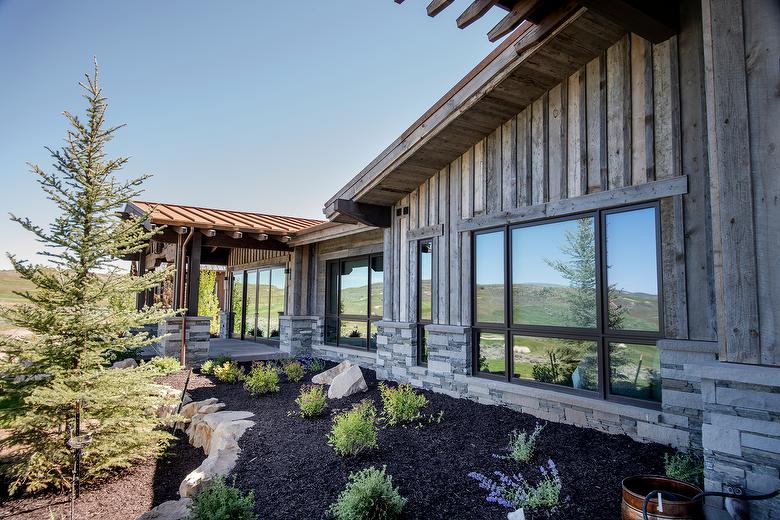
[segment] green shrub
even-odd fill
[[[312,358],[308,365],[308,371],[315,373],[319,373],[325,369],[325,365],[323,361],[317,358]]]
[[[232,361],[232,357],[226,354],[222,354],[213,359],[210,359],[206,361],[201,365],[200,372],[203,375],[214,375],[214,369],[218,366],[220,366],[227,362]]]
[[[397,488],[393,486],[392,477],[385,473],[386,467],[379,469],[371,467],[349,475],[349,481],[337,500],[329,509],[329,513],[337,520],[388,520],[400,518],[402,510],[407,500],[400,495]]]
[[[328,438],[328,443],[340,456],[352,456],[357,455],[364,451],[377,447],[376,409],[371,401],[364,401],[354,406],[351,410],[337,415],[334,419],[331,431]]]
[[[279,375],[277,370],[272,364],[258,363],[253,366],[249,374],[245,379],[244,388],[253,395],[260,395],[279,391]]]
[[[300,409],[301,415],[306,418],[317,416],[325,410],[327,403],[327,398],[324,387],[317,385],[303,387],[296,401]]]
[[[381,384],[379,384],[380,392],[383,403],[383,414],[389,424],[392,425],[411,422],[421,418],[421,409],[428,405],[428,400],[421,394],[417,394],[411,386],[407,384],[402,384],[394,388]]]
[[[179,360],[173,357],[167,356],[155,356],[148,363],[149,367],[166,375],[177,372],[182,369]]]
[[[666,475],[668,477],[701,486],[703,479],[703,459],[697,455],[690,453],[677,452],[670,457],[668,453],[664,455],[664,463]]]
[[[283,369],[288,379],[289,380],[296,383],[303,379],[305,372],[303,365],[297,361],[290,361],[289,363],[285,364]]]
[[[544,427],[537,423],[532,433],[529,434],[524,431],[515,430],[510,433],[510,438],[508,447],[509,455],[505,457],[518,462],[528,462],[532,456],[535,449],[536,441]]]
[[[213,375],[221,382],[232,384],[239,382],[243,377],[243,371],[235,361],[228,361],[222,364],[214,366],[213,371]]]
[[[192,498],[192,502],[187,520],[256,520],[257,516],[253,512],[255,501],[253,491],[245,494],[240,490],[226,484],[224,477],[217,477],[208,483],[197,493]]]

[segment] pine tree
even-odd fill
[[[81,407],[81,433],[91,437],[82,454],[82,480],[97,479],[159,452],[171,436],[162,429],[154,411],[163,398],[161,388],[153,383],[156,373],[145,365],[134,369],[109,369],[113,352],[142,347],[154,341],[135,327],[159,321],[166,314],[158,304],[139,311],[124,304],[137,293],[156,286],[169,274],[164,270],[133,277],[119,267],[116,260],[143,251],[152,235],[141,226],[146,217],[123,219],[117,215],[125,203],[138,196],[146,176],[123,181],[114,176],[128,162],[126,157],[108,158],[103,149],[120,127],[107,127],[105,120],[107,105],[98,82],[97,63],[93,74],[80,84],[88,104],[85,121],[67,112],[63,113],[70,124],[62,149],[48,149],[54,161],[52,174],[31,163],[30,167],[43,191],[60,212],[48,227],[39,227],[26,218],[10,217],[42,242],[49,266],[34,265],[8,254],[15,271],[35,286],[35,290],[19,293],[26,303],[2,310],[2,317],[33,333],[28,337],[0,337],[0,425],[10,433],[0,444],[0,450],[11,448],[14,458],[6,468],[13,492],[68,487],[74,460],[73,452],[66,444],[74,429],[76,403]]]

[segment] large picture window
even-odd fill
[[[233,325],[231,331],[231,337],[238,339],[254,340],[265,339],[278,340],[279,334],[279,316],[285,311],[286,277],[285,269],[280,266],[271,267],[232,272],[231,305]]]
[[[477,232],[474,236],[474,374],[530,385],[542,385],[616,401],[660,403],[660,362],[655,342],[661,335],[658,204],[653,203]]]
[[[383,259],[381,254],[332,261],[327,264],[325,342],[332,345],[372,350],[376,349],[376,330],[375,322],[382,318],[383,302]]]

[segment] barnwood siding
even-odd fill
[[[656,46],[635,35],[627,35],[598,57],[535,100],[513,118],[502,124],[394,206],[392,225],[385,232],[385,253],[394,263],[386,262],[386,292],[395,295],[385,306],[385,319],[412,322],[417,321],[416,288],[417,258],[416,239],[432,237],[435,250],[433,258],[433,322],[440,324],[467,325],[471,324],[471,235],[464,228],[464,219],[477,220],[519,211],[523,208],[601,192],[642,185],[676,177],[702,168],[701,162],[682,162],[677,36]],[[688,209],[681,194],[666,199],[661,208],[666,337],[715,339],[711,307],[698,301],[689,312],[685,289],[686,277],[685,249],[689,245],[703,252],[707,229],[685,229],[683,217],[686,210],[698,214],[704,209],[698,198]],[[712,274],[705,266],[691,276],[698,295],[713,298],[708,278]],[[695,111],[685,110],[686,123],[701,128],[702,106]],[[701,86],[701,69],[685,72],[687,79]],[[395,217],[396,210],[410,205],[409,216]],[[700,144],[704,137],[700,133],[686,138]],[[705,190],[697,180],[697,195]]]
[[[251,266],[253,263],[259,265],[267,260],[277,260],[281,263],[286,263],[289,259],[291,253],[280,251],[236,248],[231,250],[228,260],[228,268],[231,269],[238,266]],[[266,263],[263,265],[270,265]]]

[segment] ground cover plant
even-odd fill
[[[200,373],[204,375],[214,375],[214,368],[222,365],[227,362],[231,362],[232,358],[230,355],[222,354],[215,358],[206,360],[200,367]]]
[[[400,518],[406,502],[394,485],[392,477],[386,473],[386,467],[379,468],[371,467],[349,475],[348,482],[345,488],[329,509],[329,513],[337,520],[391,520]]]
[[[257,516],[253,511],[255,505],[254,492],[245,493],[235,487],[228,485],[223,477],[217,477],[204,485],[203,489],[194,495],[187,520],[256,520]]]
[[[289,381],[297,383],[301,381],[305,374],[305,370],[302,364],[298,360],[294,360],[289,362],[284,365],[283,370]]]
[[[277,369],[270,363],[257,363],[253,365],[249,375],[244,378],[244,387],[251,395],[260,395],[270,393],[274,393],[279,391],[279,374]]]
[[[496,456],[499,458],[505,458],[513,460],[517,462],[528,462],[531,458],[535,450],[536,442],[544,427],[540,424],[536,424],[533,431],[529,435],[526,431],[514,430],[510,433],[509,442],[507,449],[509,453],[506,455]]]
[[[243,370],[239,365],[239,364],[233,361],[227,361],[222,364],[214,366],[213,371],[214,376],[221,382],[231,384],[235,384],[242,380],[244,375]]]
[[[379,387],[381,397],[383,404],[383,416],[389,425],[393,425],[412,422],[422,417],[421,410],[429,403],[425,396],[416,392],[411,385],[403,384],[393,387],[381,383]]]
[[[355,405],[352,409],[335,416],[330,434],[328,438],[328,443],[340,456],[355,456],[363,452],[377,447],[376,408],[371,401],[366,400]]]
[[[300,394],[295,401],[299,408],[302,417],[309,418],[319,415],[324,411],[327,406],[327,395],[323,386],[318,385],[302,386]]]
[[[665,473],[668,477],[690,483],[699,486],[703,484],[703,475],[704,463],[702,457],[692,453],[678,452],[672,455],[664,454],[664,463]]]
[[[153,370],[157,371],[163,375],[171,374],[181,370],[181,365],[178,359],[170,356],[154,356],[146,365],[147,367]]]

